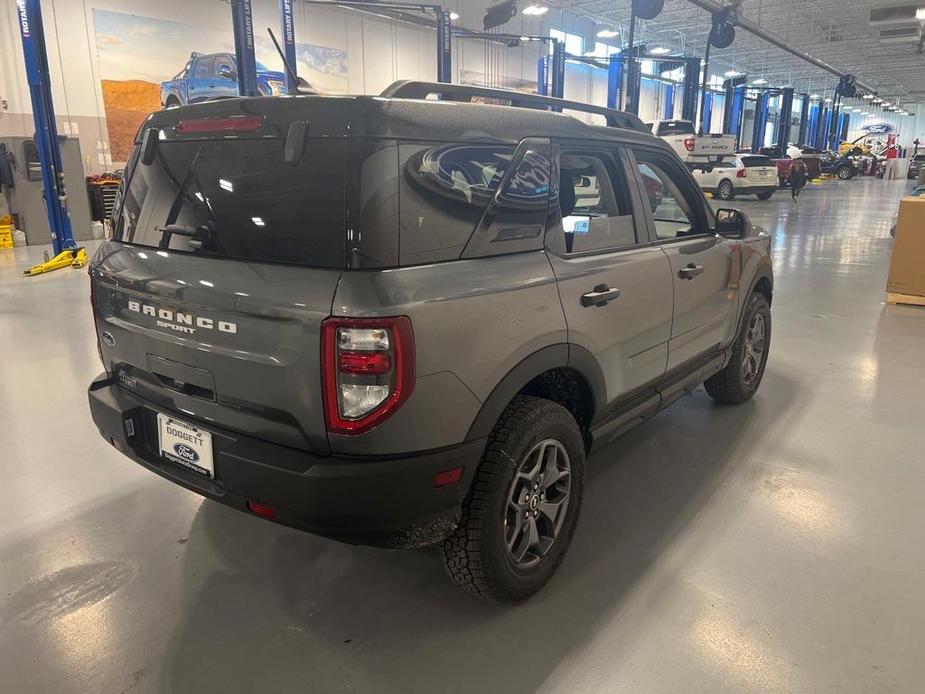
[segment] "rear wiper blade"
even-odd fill
[[[201,227],[196,227],[179,224],[168,224],[163,226],[155,226],[155,231],[170,234],[174,234],[193,237],[199,235],[201,232]]]
[[[172,235],[176,235],[185,236],[190,238],[189,245],[194,248],[201,248],[203,241],[207,239],[211,231],[207,225],[202,225],[197,227],[179,224],[167,224],[163,226],[154,226],[155,231],[162,233],[162,237],[159,246],[160,248],[165,249],[169,248]]]

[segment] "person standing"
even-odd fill
[[[808,173],[806,165],[801,158],[792,160],[790,171],[790,177],[791,193],[793,202],[797,204],[801,189],[806,185],[808,178]]]

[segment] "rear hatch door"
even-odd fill
[[[763,184],[772,185],[776,185],[778,181],[778,170],[773,160],[768,157],[755,155],[757,156],[744,156],[740,157],[746,172],[746,177],[751,184],[759,185]]]
[[[120,384],[152,402],[153,406],[193,420],[289,446],[328,453],[321,394],[320,324],[328,315],[345,260],[346,138],[340,137],[305,138],[303,155],[295,164],[285,162],[286,129],[261,115],[259,126],[251,132],[208,132],[208,123],[184,136],[181,121],[196,122],[197,107],[176,110],[176,123],[160,124],[156,152],[148,164],[134,147],[114,240],[103,245],[91,265],[92,291],[104,363]],[[249,100],[250,113],[264,100]]]

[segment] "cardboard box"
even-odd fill
[[[901,200],[889,274],[887,282],[887,292],[891,293],[921,296],[925,296],[925,197],[906,197]]]

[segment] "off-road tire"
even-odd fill
[[[457,585],[479,596],[507,603],[518,603],[534,595],[548,582],[564,558],[574,533],[581,506],[585,450],[581,432],[573,415],[559,404],[540,398],[518,395],[504,411],[488,438],[485,450],[469,491],[462,505],[462,515],[456,530],[438,547],[446,572]],[[561,443],[568,454],[572,475],[569,502],[561,528],[548,552],[537,565],[528,570],[517,569],[510,559],[505,544],[505,517],[509,495],[515,472],[536,443],[553,438]]]
[[[717,402],[728,404],[741,404],[750,399],[757,390],[762,379],[769,352],[771,336],[771,320],[770,307],[766,297],[762,293],[754,292],[749,298],[736,339],[732,347],[732,354],[728,364],[720,371],[703,383],[707,392]],[[756,376],[750,383],[746,383],[743,374],[743,364],[749,328],[755,315],[760,313],[764,321],[764,348]]]

